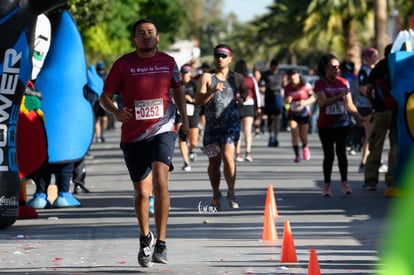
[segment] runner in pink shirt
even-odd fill
[[[331,54],[326,54],[321,57],[318,66],[318,73],[320,78],[315,84],[314,90],[317,96],[317,101],[320,108],[318,122],[318,133],[322,146],[324,155],[323,164],[324,184],[322,196],[328,197],[332,196],[331,189],[331,177],[334,159],[336,153],[341,179],[341,191],[343,195],[348,196],[352,195],[352,190],[347,180],[348,166],[348,162],[346,152],[346,143],[348,134],[350,127],[350,115],[354,116],[359,122],[364,120],[353,103],[348,81],[340,76],[339,61],[337,57]]]
[[[284,88],[284,102],[290,106],[287,119],[290,127],[292,145],[295,154],[294,163],[300,162],[299,147],[299,138],[302,143],[302,152],[304,160],[309,160],[311,156],[308,146],[308,134],[310,117],[311,115],[310,106],[315,100],[313,89],[309,83],[305,82],[298,69],[292,69],[288,71],[288,83]]]

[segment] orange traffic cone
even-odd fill
[[[294,243],[291,230],[289,221],[285,221],[284,226],[283,241],[281,251],[280,262],[298,262]]]
[[[274,194],[273,187],[272,185],[268,185],[268,187],[266,199],[265,205],[269,204],[270,203],[272,207],[272,213],[274,218],[275,218],[279,217],[277,208]]]
[[[271,204],[266,204],[264,215],[264,224],[263,229],[262,240],[267,241],[278,241],[278,238],[275,224],[272,212]]]
[[[318,260],[315,249],[310,249],[310,254],[308,268],[308,275],[321,275],[320,269],[319,265]]]

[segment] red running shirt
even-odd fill
[[[132,52],[123,56],[116,61],[109,72],[105,81],[104,87],[104,91],[112,95],[116,93],[121,96],[122,106],[128,108],[133,111],[133,117],[127,122],[123,123],[121,130],[121,142],[132,142],[142,140],[164,132],[174,131],[175,108],[172,98],[171,89],[179,88],[181,85],[179,69],[174,59],[170,56],[162,52],[158,52],[151,58],[139,58],[136,53]]]
[[[292,98],[292,102],[288,112],[290,115],[299,116],[305,117],[310,115],[310,107],[308,106],[299,106],[297,103],[301,100],[307,100],[312,92],[312,86],[308,83],[306,83],[300,87],[296,87],[289,83],[284,88],[284,96],[285,98],[289,96],[293,97]]]
[[[350,125],[350,121],[349,116],[345,108],[344,100],[339,100],[331,104],[326,106],[320,107],[318,122],[318,127],[325,128],[331,128],[342,127]],[[314,89],[316,93],[323,92],[327,98],[333,97],[339,95],[345,88],[349,93],[349,85],[348,81],[344,78],[338,76],[335,81],[331,82],[324,79],[320,79],[315,83],[315,87]]]

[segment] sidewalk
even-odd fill
[[[333,176],[333,198],[321,198],[320,193],[322,183],[322,152],[317,134],[310,135],[311,160],[293,164],[293,151],[290,144],[290,135],[287,131],[280,134],[280,148],[267,148],[267,136],[254,138],[252,152],[253,162],[238,163],[236,194],[241,209],[229,209],[226,200],[222,201],[222,211],[215,213],[199,212],[211,201],[211,192],[207,174],[207,158],[199,151],[197,161],[193,162],[191,172],[181,171],[182,161],[176,148],[174,163],[175,168],[170,178],[171,209],[168,230],[168,265],[155,264],[150,268],[142,268],[137,264],[138,238],[139,234],[132,203],[132,188],[119,147],[119,127],[106,133],[106,142],[92,145],[90,152],[95,158],[87,161],[87,186],[92,192],[77,194],[83,207],[68,209],[51,209],[39,210],[39,219],[19,220],[12,226],[0,232],[0,273],[15,274],[161,274],[307,274],[310,248],[316,249],[321,274],[373,274],[378,263],[381,240],[387,224],[387,210],[391,200],[383,197],[384,186],[383,175],[377,192],[362,191],[363,175],[357,172],[361,154],[349,157],[349,180],[354,193],[352,198],[343,198],[340,193],[338,168],[335,160]],[[264,207],[269,184],[273,187],[279,217],[275,219],[278,242],[265,242],[261,240],[264,227]],[[290,222],[298,263],[281,263],[280,258],[285,220]],[[28,186],[27,193],[31,197],[35,186]],[[222,192],[225,199],[226,187],[222,178]],[[152,231],[156,231],[151,217]]]

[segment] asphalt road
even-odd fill
[[[175,169],[171,174],[170,182],[171,208],[168,229],[168,251],[169,265],[155,264],[150,268],[142,268],[137,264],[138,238],[139,233],[132,205],[132,188],[119,147],[119,127],[106,133],[106,143],[93,143],[90,152],[95,158],[87,160],[87,186],[92,192],[77,194],[82,203],[81,208],[39,210],[39,219],[17,220],[14,225],[0,232],[0,273],[15,274],[188,274],[307,274],[311,247],[316,250],[321,274],[373,274],[379,263],[382,240],[387,229],[388,211],[391,200],[383,197],[385,186],[382,175],[378,191],[369,192],[362,190],[363,175],[357,172],[361,153],[349,157],[349,182],[353,189],[353,197],[347,198],[341,197],[339,185],[339,173],[335,162],[333,174],[333,198],[321,198],[322,174],[322,152],[317,134],[311,135],[309,143],[312,157],[309,161],[293,162],[293,151],[290,144],[290,135],[287,131],[280,134],[280,146],[276,148],[267,148],[267,136],[254,137],[252,153],[253,162],[237,163],[236,195],[241,209],[229,209],[225,199],[221,212],[210,212],[208,206],[212,196],[207,174],[207,157],[198,151],[198,160],[192,163],[192,172],[181,171],[183,165],[177,148],[174,161]],[[273,188],[277,210],[279,215],[274,221],[278,240],[273,242],[262,241],[265,201],[269,185]],[[281,262],[284,225],[289,221],[298,262]],[[29,197],[34,191],[34,186],[27,186]],[[222,179],[222,193],[226,195],[226,184]]]

